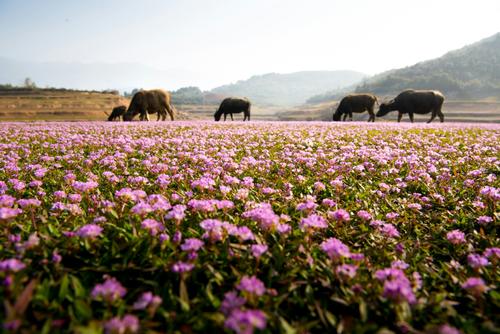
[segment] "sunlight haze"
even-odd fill
[[[0,0],[0,57],[42,62],[123,63],[139,63],[158,69],[171,71],[173,77],[165,80],[168,90],[190,85],[208,89],[259,74],[271,72],[285,73],[308,70],[355,70],[371,75],[390,69],[408,66],[424,60],[440,56],[450,50],[464,46],[500,31],[500,0],[456,1],[418,1],[409,6],[407,1],[395,0],[372,1],[368,0],[343,1],[323,0],[267,0],[245,1],[240,0],[126,1],[14,1]]]

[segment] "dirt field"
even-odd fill
[[[32,91],[0,91],[0,121],[58,121],[105,120],[113,107],[122,104],[128,105],[129,99],[113,94],[92,92],[57,91],[39,89]],[[261,121],[271,120],[292,121],[316,121],[320,120],[329,121],[338,102],[334,101],[315,105],[307,105],[287,108],[252,106],[251,119]],[[452,101],[445,101],[443,109],[446,122],[477,122],[500,123],[500,101]],[[218,106],[213,104],[210,105],[176,105],[178,112],[177,119],[190,120],[212,120],[214,113]],[[369,116],[365,113],[354,115],[353,119],[359,121],[367,120]],[[385,116],[383,120],[396,120],[397,112]],[[416,116],[416,121],[423,121],[429,119],[430,115]],[[234,120],[243,120],[243,114],[235,114]],[[402,121],[408,121],[408,117],[404,117]]]

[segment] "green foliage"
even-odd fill
[[[204,104],[204,95],[202,91],[197,87],[184,87],[172,92],[171,91],[172,103],[175,104]]]
[[[409,67],[389,71],[378,75],[352,88],[356,92],[369,92],[383,96],[393,96],[406,89],[433,89],[442,91],[447,98],[476,99],[495,96],[500,96],[500,33],[491,37],[455,51],[450,52],[439,58],[419,63]],[[328,93],[311,97],[307,103],[317,103],[337,99],[346,92],[333,91]]]

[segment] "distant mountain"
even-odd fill
[[[38,87],[49,87],[91,90],[115,89],[129,91],[135,88],[146,88],[161,87],[168,88],[172,82],[187,86],[191,84],[192,73],[180,70],[161,70],[138,63],[78,63],[20,61],[0,57],[0,84],[6,84],[21,85],[27,76],[34,81]]]
[[[383,96],[392,96],[405,89],[411,88],[416,89],[436,89],[441,91],[449,98],[476,99],[500,96],[500,32],[492,36],[458,50],[452,51],[439,58],[418,63],[409,67],[387,71],[368,79],[355,87],[351,87],[350,91],[363,92],[370,92]],[[332,91],[321,96],[313,96],[308,102],[321,102],[339,98],[339,91]]]
[[[366,75],[362,73],[353,71],[305,71],[286,74],[271,73],[262,75],[254,76],[247,80],[242,80],[235,83],[215,88],[211,92],[217,94],[227,96],[239,96],[248,97],[252,102],[263,105],[296,105],[305,103],[308,97],[317,94],[323,93],[330,90],[352,85],[361,81]]]

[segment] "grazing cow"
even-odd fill
[[[218,109],[214,115],[215,121],[219,121],[223,113],[225,122],[227,114],[230,114],[232,121],[233,119],[233,113],[239,113],[244,112],[244,122],[247,118],[250,122],[250,112],[251,104],[249,100],[245,98],[237,98],[231,97],[223,100]]]
[[[109,115],[108,120],[109,121],[113,121],[117,119],[119,120],[125,113],[127,109],[128,108],[124,105],[120,105],[112,109],[112,113]]]
[[[400,122],[403,114],[408,114],[411,122],[413,123],[414,118],[414,114],[426,114],[432,112],[432,116],[427,123],[431,123],[436,116],[439,116],[440,122],[444,122],[444,116],[441,110],[444,100],[444,95],[438,91],[429,91],[405,90],[399,94],[396,98],[387,103],[382,103],[380,106],[376,116],[379,117],[384,116],[391,111],[398,110],[398,122]]]
[[[352,113],[361,113],[367,110],[370,116],[368,122],[372,121],[373,122],[375,121],[374,106],[377,101],[376,95],[368,94],[351,94],[344,97],[340,102],[333,116],[333,121],[340,121],[343,114],[344,116],[343,120],[345,122],[347,115],[352,122]]]
[[[146,90],[138,92],[134,95],[126,112],[123,116],[123,121],[131,121],[138,113],[140,116],[140,121],[144,120],[149,121],[149,117],[148,114],[157,114],[157,122],[161,117],[164,122],[168,113],[172,121],[174,120],[174,110],[175,110],[171,104],[170,94],[166,91],[160,90]]]

